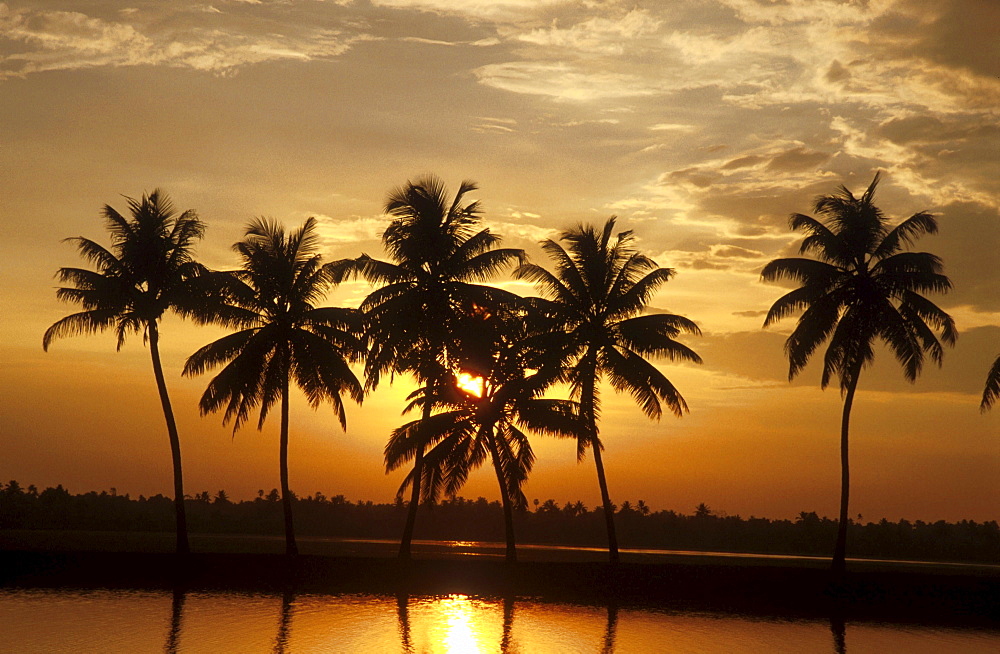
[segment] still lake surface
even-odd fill
[[[834,623],[818,620],[791,621],[726,614],[663,611],[652,608],[623,608],[544,602],[528,598],[506,599],[459,595],[417,596],[246,594],[223,592],[45,589],[0,589],[0,652],[35,653],[241,653],[461,653],[496,652],[516,654],[615,652],[620,654],[745,652],[749,653],[816,652],[990,653],[1000,652],[1000,629],[976,630],[860,622]]]
[[[846,654],[900,652],[919,654],[1000,652],[1000,620],[992,629],[812,619],[792,619],[632,606],[577,605],[525,597],[509,598],[456,595],[285,594],[208,591],[0,588],[0,654],[127,653],[164,652],[168,654],[231,653],[387,653],[420,654],[451,653],[558,654],[589,653],[825,653]],[[395,540],[301,539],[303,553],[393,557],[398,544]],[[459,541],[414,541],[414,554],[432,558],[503,558],[503,544]],[[171,551],[172,539],[157,535],[88,534],[76,546],[85,549],[98,541],[104,551]],[[282,551],[283,539],[196,535],[191,542],[200,551]],[[676,557],[722,557],[732,559],[813,559],[825,568],[826,558],[648,550],[622,550],[624,560],[659,563]],[[600,561],[607,555],[602,548],[543,546],[519,546],[521,560]],[[18,534],[27,549],[74,549],[73,534],[62,533],[55,543],[44,541],[45,533]],[[908,562],[900,566],[949,566]]]

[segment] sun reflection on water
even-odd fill
[[[434,639],[443,646],[445,652],[454,653],[477,653],[481,651],[479,644],[480,636],[474,616],[473,604],[469,597],[464,595],[452,595],[439,599],[435,606],[441,617],[439,624],[443,629],[444,633]]]

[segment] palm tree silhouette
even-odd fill
[[[344,430],[347,426],[342,394],[346,394],[360,404],[365,392],[348,363],[361,357],[364,347],[359,337],[360,317],[356,310],[313,306],[324,297],[334,280],[330,269],[322,265],[314,219],[310,217],[299,230],[286,234],[282,226],[266,219],[255,219],[247,227],[244,238],[233,246],[242,260],[242,269],[217,275],[224,290],[225,305],[217,309],[218,321],[238,330],[192,353],[185,365],[183,375],[195,375],[225,363],[221,371],[211,380],[198,405],[203,415],[225,407],[223,425],[233,420],[235,433],[255,408],[260,407],[258,429],[262,428],[271,407],[280,400],[280,478],[287,554],[297,554],[292,515],[292,498],[288,481],[289,395],[291,380],[303,391],[314,409],[325,401],[331,404]]]
[[[108,204],[102,211],[111,239],[110,250],[84,236],[65,239],[76,245],[81,255],[96,267],[97,271],[78,268],[61,268],[56,275],[60,282],[72,285],[56,290],[59,300],[80,304],[84,310],[65,317],[46,329],[42,346],[46,351],[55,339],[64,336],[101,332],[114,327],[119,351],[130,333],[141,333],[149,345],[155,380],[166,423],[172,458],[177,553],[189,553],[179,436],[166,385],[159,353],[159,320],[169,310],[204,321],[205,297],[198,283],[205,269],[193,259],[193,245],[204,235],[204,225],[192,209],[176,215],[169,197],[158,189],[140,199],[126,198],[132,218],[126,218]]]
[[[581,225],[560,235],[567,248],[552,240],[543,241],[542,247],[554,262],[556,270],[554,274],[535,264],[524,264],[515,271],[516,278],[532,280],[550,300],[545,308],[567,340],[564,352],[568,368],[566,376],[574,397],[579,398],[581,415],[587,430],[577,441],[578,458],[582,458],[588,445],[593,449],[607,529],[610,561],[617,564],[619,557],[613,518],[614,508],[610,500],[601,453],[603,448],[597,424],[600,413],[600,381],[605,377],[617,392],[628,391],[649,418],[660,419],[663,403],[678,417],[688,410],[686,402],[676,388],[646,357],[661,356],[674,361],[702,362],[693,350],[673,339],[682,333],[700,334],[699,328],[689,319],[673,314],[642,314],[652,295],[675,274],[673,269],[658,267],[655,262],[635,249],[631,231],[620,232],[612,238],[617,218],[611,216],[599,230],[590,225]]]
[[[843,573],[845,564],[850,479],[848,448],[849,420],[860,372],[874,361],[874,341],[883,340],[901,364],[906,378],[914,383],[922,368],[925,352],[940,366],[943,355],[942,341],[952,346],[958,336],[952,318],[921,294],[928,292],[946,292],[952,287],[939,258],[931,253],[902,251],[921,235],[937,233],[937,222],[931,214],[921,211],[893,227],[872,200],[881,175],[877,174],[863,195],[858,199],[843,185],[836,194],[817,197],[813,208],[823,221],[801,214],[791,214],[790,228],[808,233],[798,252],[816,257],[775,259],[765,266],[760,276],[766,281],[792,280],[802,285],[775,301],[764,321],[764,328],[802,309],[801,316],[785,344],[791,381],[822,343],[830,339],[824,358],[821,387],[825,388],[834,376],[838,378],[844,402],[841,431],[842,484],[838,533],[832,563],[833,572]]]
[[[989,410],[1000,396],[1000,356],[998,356],[988,373],[980,407],[983,412]]]
[[[391,192],[384,209],[393,219],[381,237],[391,261],[376,260],[367,255],[337,262],[333,267],[337,281],[356,275],[377,286],[361,304],[368,348],[365,369],[367,389],[376,388],[383,374],[412,374],[423,388],[422,421],[426,421],[433,413],[434,399],[451,382],[458,344],[464,335],[460,329],[471,306],[497,307],[515,300],[516,295],[476,283],[486,281],[506,266],[523,258],[522,250],[496,248],[500,240],[487,229],[475,230],[480,214],[479,202],[464,204],[466,195],[478,188],[473,182],[464,181],[451,201],[441,179],[427,175]],[[423,460],[427,437],[421,432],[414,450],[410,501],[399,553],[401,559],[410,559],[412,538],[424,475]]]
[[[499,487],[505,523],[507,562],[517,561],[512,510],[528,506],[522,488],[532,467],[534,455],[524,429],[549,435],[577,437],[582,431],[575,402],[541,398],[542,392],[559,378],[561,370],[546,347],[548,334],[529,334],[525,311],[511,310],[503,317],[483,312],[466,326],[466,330],[477,337],[461,352],[462,368],[473,370],[483,384],[479,393],[458,391],[456,382],[444,387],[449,390],[436,399],[445,410],[423,419],[410,422],[394,431],[386,448],[386,469],[394,470],[413,458],[418,447],[434,444],[424,456],[424,475],[423,497],[425,501],[436,501],[442,492],[453,498],[471,473],[489,459],[492,463]],[[424,393],[418,393],[412,406],[428,402]],[[404,479],[400,492],[413,482],[413,473]]]

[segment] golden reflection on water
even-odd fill
[[[638,608],[581,606],[510,598],[482,598],[457,594],[441,596],[399,596],[271,594],[57,590],[53,591],[0,589],[0,652],[54,653],[157,652],[192,654],[224,652],[292,654],[348,653],[461,654],[568,654],[572,652],[613,654],[745,652],[751,653],[904,651],[915,654],[959,651],[967,653],[1000,651],[1000,630],[977,631],[817,620],[790,621],[715,614],[669,612]]]
[[[439,643],[449,652],[467,652],[472,653],[481,651],[480,644],[481,636],[474,621],[473,608],[470,599],[464,595],[452,595],[435,602],[435,609],[442,617],[434,622],[440,626],[441,632],[433,634],[433,640]]]

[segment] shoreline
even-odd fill
[[[573,561],[522,561],[512,564],[491,558],[458,555],[424,557],[418,553],[409,563],[390,557],[301,554],[295,557],[269,553],[198,552],[183,556],[167,553],[0,549],[0,589],[122,589],[201,592],[388,595],[407,596],[458,594],[610,606],[640,606],[663,611],[733,613],[767,619],[832,619],[1000,629],[1000,573],[947,569],[916,570],[889,565],[850,566],[846,577],[834,581],[827,567],[775,560],[723,562],[706,557],[678,557],[667,562],[624,562],[619,564]]]
[[[172,532],[53,530],[0,529],[0,550],[53,551],[86,551],[172,554],[176,543]],[[752,551],[683,550],[621,547],[619,551],[623,562],[655,564],[699,560],[718,565],[741,565],[746,564],[813,567],[824,569],[829,567],[831,557],[796,553],[768,553]],[[399,539],[298,536],[299,553],[326,556],[356,556],[366,558],[396,558]],[[190,533],[191,549],[196,553],[284,554],[284,537],[278,535],[217,533]],[[847,557],[852,569],[881,569],[975,573],[1000,576],[1000,564],[975,561],[857,558]],[[504,559],[505,546],[504,542],[482,541],[413,539],[413,553],[419,558],[438,558],[467,557]],[[551,543],[518,543],[517,550],[519,561],[603,563],[607,561],[607,547]]]

